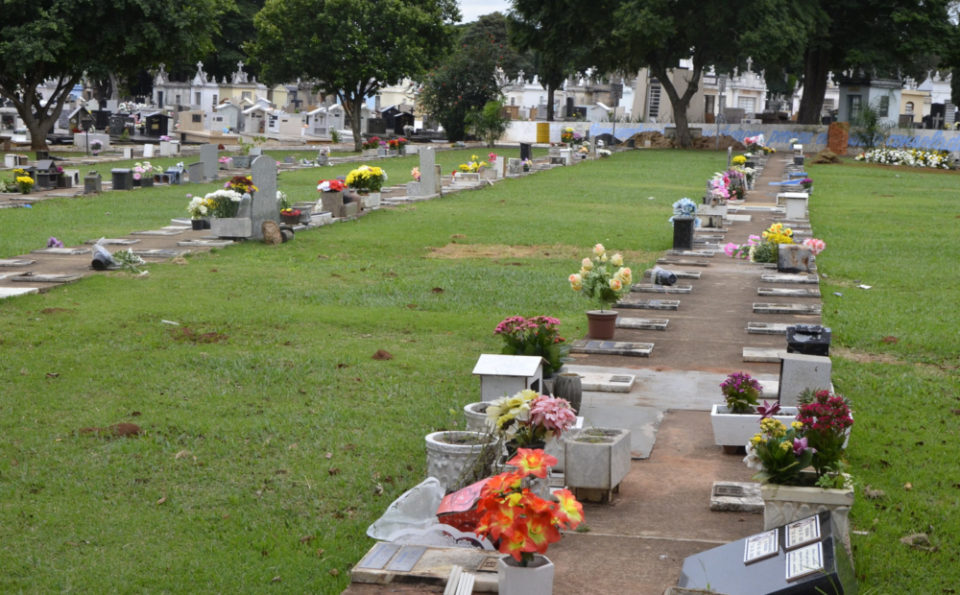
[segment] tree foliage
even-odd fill
[[[420,75],[449,49],[453,22],[460,19],[455,0],[268,0],[254,19],[257,35],[255,41],[245,47],[260,66],[262,78],[271,83],[300,78],[317,81],[318,87],[328,94],[335,94],[351,118],[356,151],[361,148],[361,110],[365,98],[373,95],[381,86]]]
[[[133,0],[117,0],[108,3],[83,0],[4,0],[0,29],[0,95],[11,100],[31,134],[33,149],[46,149],[46,136],[59,116],[68,95],[86,71],[93,78],[105,78],[112,72],[121,71],[133,65],[143,69],[165,60],[198,55],[211,47],[210,34],[216,30],[217,16],[227,3],[223,0],[155,0],[148,2]],[[37,86],[48,80],[55,84],[53,93],[44,99],[37,92]]]
[[[465,138],[468,120],[473,112],[481,110],[486,103],[500,98],[500,81],[495,77],[502,53],[495,38],[487,35],[466,35],[462,38],[471,40],[471,44],[460,43],[455,51],[437,67],[429,71],[423,81],[421,93],[418,99],[426,111],[438,120],[446,132],[448,140],[457,141]]]
[[[534,74],[536,69],[533,52],[517,50],[510,42],[507,17],[498,11],[490,14],[482,15],[475,21],[461,26],[462,31],[460,41],[461,47],[468,48],[478,47],[486,42],[492,44],[497,51],[497,64],[504,72],[507,77],[513,81],[522,70],[525,79],[529,80]]]

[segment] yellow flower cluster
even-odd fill
[[[745,164],[746,162],[746,157],[742,155],[738,155],[733,157],[731,161],[732,165],[737,166],[741,166]]]
[[[350,171],[346,177],[345,181],[348,187],[360,190],[368,190],[372,192],[378,192],[387,178],[385,171],[381,168],[376,166],[363,165],[358,168]]]
[[[786,435],[787,428],[780,420],[770,417],[761,420],[761,432],[773,438],[781,438]]]
[[[529,417],[530,403],[539,396],[537,392],[529,389],[525,389],[515,395],[502,397],[493,401],[488,407],[486,413],[488,420],[492,420],[496,430],[500,431],[511,424],[516,418],[523,422]]]
[[[15,179],[15,183],[19,185],[23,185],[32,186],[35,182],[31,177],[27,176],[17,176]]]
[[[793,233],[792,229],[784,227],[782,223],[774,223],[767,230],[762,233],[762,238],[767,242],[774,244],[793,244],[794,242],[792,237]]]

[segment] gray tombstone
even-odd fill
[[[263,151],[261,147],[254,147],[250,149],[249,154],[251,157],[255,157],[263,155]]]
[[[507,175],[512,176],[520,175],[522,171],[522,163],[521,159],[517,158],[509,158],[507,161]]]
[[[187,176],[190,183],[204,183],[204,166],[202,162],[197,162],[187,165]]]
[[[101,193],[102,191],[102,180],[101,175],[97,172],[91,170],[84,178],[84,194]]]
[[[421,149],[419,154],[421,179],[420,180],[420,197],[439,192],[436,189],[439,179],[436,173],[436,158],[435,151],[431,148]]]
[[[269,220],[276,221],[278,217],[278,210],[276,197],[277,189],[277,169],[275,160],[269,156],[261,155],[253,160],[252,167],[252,178],[253,184],[258,189],[254,196],[251,215],[253,224],[253,231],[256,239],[262,239],[262,223]]]
[[[813,390],[832,389],[831,378],[832,367],[830,357],[786,352],[780,355],[781,365],[779,384],[779,401],[782,406],[798,406],[800,395],[807,389]]]
[[[131,169],[127,168],[116,168],[111,170],[112,176],[112,190],[133,190],[133,173]]]
[[[203,166],[203,176],[205,181],[213,181],[217,179],[218,165],[218,156],[217,145],[211,144],[205,144],[200,147],[200,160]],[[193,180],[191,175],[191,182]]]
[[[316,159],[316,164],[319,166],[324,166],[328,165],[329,159],[329,148],[325,147],[321,147],[318,151]]]
[[[442,175],[441,168],[441,164],[434,164],[434,194],[438,195],[442,195],[442,181],[441,177]]]
[[[133,157],[133,148],[131,147],[125,147],[121,150],[123,150],[123,155],[125,159],[132,159]]]

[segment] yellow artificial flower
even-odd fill
[[[568,279],[571,285],[571,288],[575,291],[580,291],[582,288],[582,276],[579,274],[571,274]]]
[[[623,264],[623,258],[621,253],[615,253],[610,259],[611,264],[614,266],[621,267]]]
[[[605,248],[602,243],[597,243],[593,248],[593,253],[597,256],[601,256],[605,254]]]
[[[585,257],[582,261],[581,266],[582,264],[581,269],[587,271],[589,271],[593,269],[593,261],[589,258]]]
[[[623,285],[620,279],[615,277],[609,280],[609,286],[613,291],[622,291]]]

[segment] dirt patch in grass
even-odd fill
[[[957,371],[956,367],[919,363],[914,363],[902,360],[890,354],[886,354],[872,353],[840,347],[831,346],[830,354],[834,356],[858,363],[877,363],[893,365],[907,365],[937,374],[941,375]],[[891,343],[896,341],[885,340],[886,343]]]
[[[489,259],[512,258],[559,258],[579,261],[586,256],[590,256],[592,247],[559,245],[546,246],[542,245],[526,246],[520,246],[496,244],[471,244],[451,243],[442,247],[433,249],[427,255],[431,258],[454,259]],[[653,261],[657,257],[658,253],[646,251],[622,251],[626,266],[636,267],[638,263]],[[638,273],[634,270],[634,277]]]

